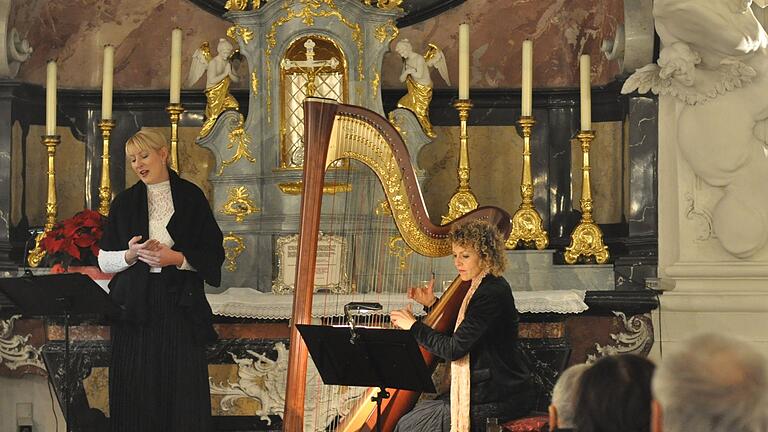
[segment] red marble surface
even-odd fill
[[[431,19],[402,30],[398,38],[408,38],[418,52],[433,42],[445,52],[452,85],[458,84],[458,27],[463,21],[470,25],[470,88],[519,88],[521,80],[521,44],[527,38],[533,40],[533,88],[550,87],[577,87],[579,77],[579,54],[586,53],[592,56],[592,85],[608,84],[618,71],[618,64],[609,61],[598,51],[603,39],[613,39],[617,25],[623,22],[623,1],[567,0],[544,1],[525,0],[470,0],[455,8]],[[403,87],[398,81],[401,59],[393,52],[385,56],[383,87]],[[436,87],[446,87],[436,70],[432,72]]]
[[[14,4],[10,23],[29,39],[36,52],[21,68],[18,80],[40,84],[44,82],[46,60],[57,57],[59,63],[59,88],[101,88],[102,46],[107,43],[115,45],[115,89],[168,89],[170,36],[173,26],[184,28],[183,59],[183,78],[187,73],[192,53],[204,40],[213,41],[223,36],[230,23],[212,15],[185,0],[31,0]],[[606,60],[598,50],[603,39],[612,39],[617,25],[623,21],[623,4],[621,0],[565,0],[545,1],[523,0],[471,0],[436,17],[401,30],[399,38],[409,38],[417,51],[423,51],[428,43],[434,43],[444,50],[453,87],[458,83],[458,25],[464,21],[470,23],[471,64],[471,88],[519,88],[521,79],[520,64],[522,39],[531,38],[534,42],[534,88],[578,86],[578,56],[583,52],[592,54],[592,77],[594,86],[611,82],[618,69],[617,63]],[[385,55],[382,77],[383,88],[402,88],[399,78],[401,58],[393,52]],[[447,87],[437,72],[433,71],[436,89]],[[243,79],[239,86],[248,85]]]

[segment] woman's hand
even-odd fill
[[[410,303],[405,309],[395,310],[390,312],[390,319],[392,324],[401,329],[409,330],[416,321],[416,319],[412,312]]]
[[[138,257],[140,250],[157,250],[160,244],[159,240],[151,239],[144,242],[140,242],[143,236],[134,236],[129,240],[128,245],[128,249],[125,254],[125,262],[131,265],[135,263]]]
[[[424,306],[429,307],[433,306],[437,299],[437,298],[434,294],[434,284],[435,280],[434,275],[432,278],[426,285],[417,287],[409,287],[407,290],[407,298],[412,299]]]
[[[166,245],[158,242],[157,248],[153,250],[144,249],[138,250],[138,259],[146,263],[152,267],[160,267],[160,268],[171,265],[180,266],[184,263],[184,255],[180,252],[172,249]]]

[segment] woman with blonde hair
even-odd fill
[[[463,300],[452,335],[439,333],[416,319],[410,309],[393,311],[390,315],[392,323],[402,329],[409,330],[419,344],[432,353],[451,363],[451,394],[431,401],[422,401],[409,413],[402,417],[395,430],[406,432],[465,432],[470,431],[484,432],[487,418],[496,418],[500,423],[524,416],[530,409],[531,391],[530,374],[517,340],[519,318],[510,286],[502,275],[505,268],[504,240],[496,228],[484,220],[470,220],[453,226],[449,237],[452,244],[454,264],[462,281],[471,281],[471,286]],[[408,296],[424,306],[427,312],[439,301],[430,282],[429,286],[409,289]]]
[[[219,286],[224,255],[221,233],[205,196],[197,186],[181,178],[168,167],[169,153],[165,136],[142,129],[126,142],[126,157],[140,181],[117,195],[111,204],[109,216],[100,245],[99,264],[103,271],[115,274],[109,285],[111,298],[123,308],[122,316],[114,321],[111,328],[111,360],[109,378],[110,423],[112,432],[211,431],[211,411],[205,346],[218,338],[212,326],[212,313],[204,292],[204,283]]]

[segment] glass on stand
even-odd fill
[[[491,417],[486,419],[486,425],[485,432],[501,432],[501,427],[499,424],[498,419],[494,417]]]

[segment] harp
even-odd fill
[[[340,159],[353,159],[361,162],[372,170],[381,183],[396,226],[404,242],[416,253],[429,257],[439,257],[451,254],[451,246],[447,239],[452,224],[437,226],[430,222],[406,146],[396,129],[383,117],[365,108],[342,104],[327,99],[307,98],[304,103],[304,119],[305,155],[297,263],[296,286],[293,305],[293,324],[309,324],[312,318],[313,288],[325,171]],[[294,432],[303,430],[308,351],[295,325],[290,328],[290,345],[283,426],[285,431]],[[454,325],[460,304],[469,287],[469,283],[456,278],[423,322],[440,331],[448,330]],[[420,395],[414,392],[390,389],[391,397],[384,401],[381,420],[384,431],[391,431],[401,416],[412,408]],[[370,394],[364,393],[361,405],[346,415],[336,430],[350,432],[375,430],[376,404],[370,401]],[[485,219],[499,228],[503,235],[509,235],[510,217],[504,210],[494,207],[481,207],[457,219],[453,223],[475,218]],[[431,354],[421,350],[428,365],[435,362]]]

